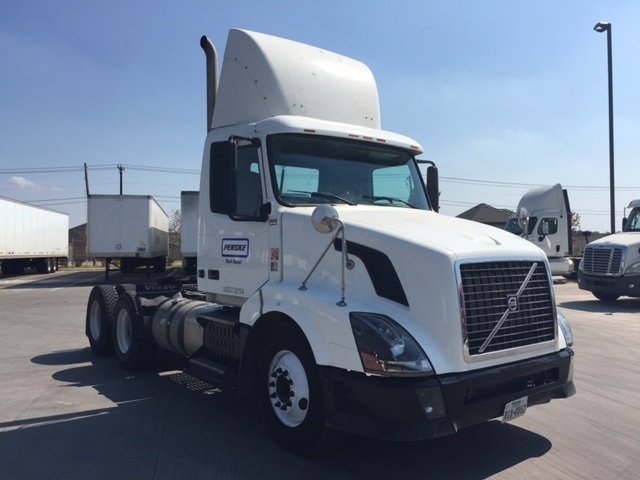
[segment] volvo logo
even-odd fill
[[[507,303],[509,312],[516,312],[518,309],[518,296],[516,295],[508,295],[507,298]]]

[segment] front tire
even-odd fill
[[[113,327],[113,345],[115,352],[117,358],[122,367],[128,370],[139,370],[145,368],[150,364],[153,353],[153,345],[149,339],[144,338],[143,323],[138,311],[134,297],[130,292],[126,291],[120,295],[115,307]]]
[[[321,391],[321,386],[314,358],[304,335],[292,327],[286,327],[269,334],[266,347],[263,352],[260,374],[258,379],[270,429],[278,442],[292,452],[303,455],[309,455],[317,452],[325,447],[329,432],[325,425],[324,406]]]
[[[111,331],[111,325],[113,318],[118,296],[115,286],[109,285],[99,285],[92,288],[87,305],[85,331],[89,341],[92,351],[99,356],[105,356],[113,353],[113,345]]]

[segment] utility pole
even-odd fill
[[[120,179],[120,195],[124,194],[123,193],[123,173],[125,170],[124,166],[120,164],[118,164],[117,167],[119,171]]]

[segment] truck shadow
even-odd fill
[[[185,369],[156,370],[133,374],[122,370],[113,359],[95,357],[88,348],[47,354],[32,358],[33,363],[49,367],[60,367],[52,376],[62,388],[79,389],[78,398],[95,398],[93,410],[80,401],[75,412],[9,422],[0,425],[0,451],[6,452],[2,470],[9,478],[58,478],[79,479],[90,478],[129,479],[176,478],[303,478],[310,479],[393,478],[399,475],[405,478],[454,478],[477,479],[486,478],[532,458],[542,456],[551,449],[551,443],[546,438],[513,425],[492,421],[437,440],[411,443],[390,443],[355,437],[344,437],[335,448],[311,458],[296,457],[274,443],[253,400],[240,400],[223,391],[219,385],[193,376]],[[93,388],[98,396],[91,395],[87,387]]]
[[[623,297],[613,302],[603,302],[594,298],[593,300],[587,301],[569,301],[557,303],[559,307],[579,311],[595,313],[601,313],[609,315],[616,313],[640,313],[640,299],[636,298]]]

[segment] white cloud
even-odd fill
[[[20,188],[27,189],[35,188],[36,184],[33,182],[23,177],[16,176],[9,178],[9,183],[16,186]]]

